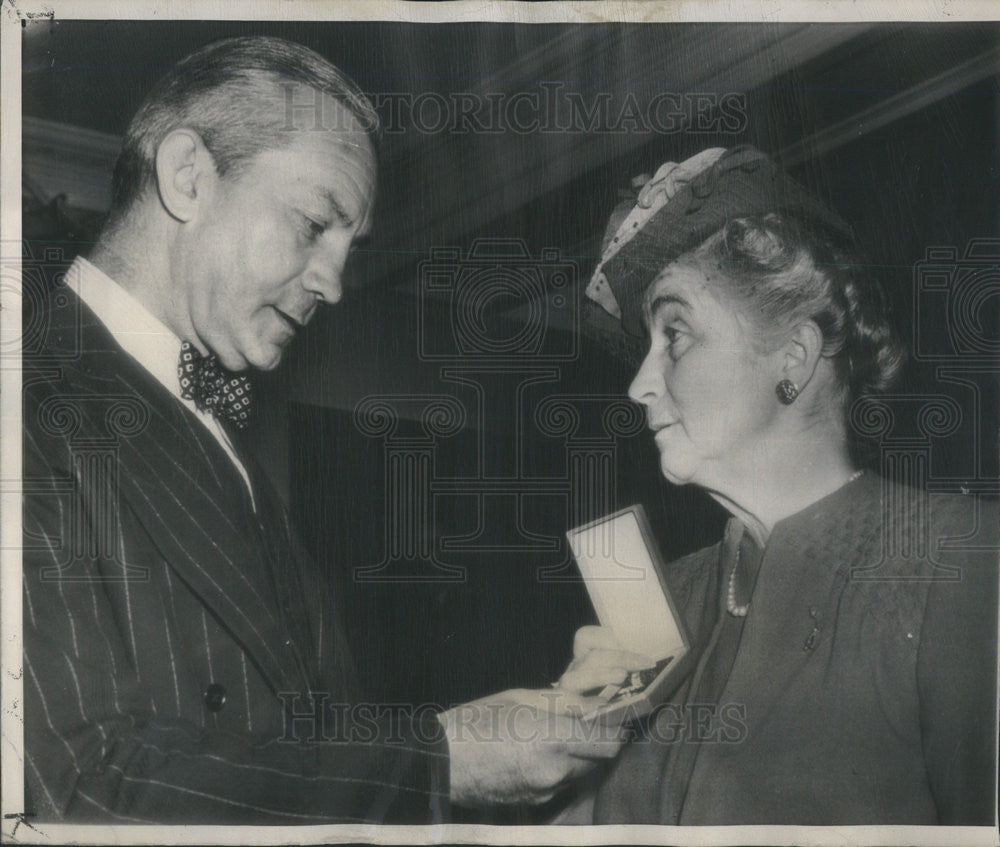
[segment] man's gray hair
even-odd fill
[[[380,130],[378,115],[368,98],[350,78],[322,56],[300,44],[273,37],[238,37],[212,42],[178,62],[151,90],[129,125],[113,177],[110,225],[122,218],[136,200],[155,179],[155,155],[161,141],[175,128],[186,127],[198,132],[221,175],[235,175],[255,155],[266,150],[282,148],[293,140],[299,120],[307,109],[313,109],[313,127],[326,130],[348,129],[342,115],[322,113],[322,97],[315,95],[311,101],[302,96],[303,90],[330,97],[347,109],[377,148]]]

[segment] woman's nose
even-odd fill
[[[634,401],[648,406],[655,402],[663,393],[663,376],[652,354],[647,354],[628,389],[628,396]]]

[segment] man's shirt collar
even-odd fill
[[[81,257],[77,257],[70,269],[67,280],[87,306],[95,313],[120,346],[177,398],[181,399],[178,374],[181,340],[136,298],[92,263]]]
[[[117,343],[173,395],[193,412],[227,453],[246,483],[255,511],[256,507],[253,489],[247,470],[220,423],[209,412],[198,410],[193,400],[182,398],[178,372],[182,341],[136,298],[96,266],[82,257],[77,257],[67,273],[67,282],[104,325]]]

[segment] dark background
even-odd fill
[[[960,405],[963,421],[949,436],[932,440],[931,481],[940,487],[985,490],[997,476],[996,343],[963,349],[955,341],[946,297],[922,306],[923,322],[914,329],[916,268],[931,247],[955,248],[958,261],[936,260],[948,272],[993,279],[973,311],[983,337],[997,338],[998,130],[999,27],[991,24],[878,25],[736,24],[537,26],[463,23],[431,26],[385,23],[45,22],[28,25],[23,40],[23,112],[27,118],[24,137],[25,232],[31,257],[56,249],[59,263],[90,247],[102,219],[98,186],[110,174],[115,140],[151,84],[176,60],[208,40],[234,34],[274,34],[301,41],[331,59],[370,92],[536,91],[539,81],[559,82],[588,99],[607,91],[613,111],[630,92],[643,102],[658,92],[736,92],[745,98],[747,122],[735,132],[700,131],[691,123],[674,132],[422,133],[412,127],[384,139],[374,238],[349,266],[350,291],[341,304],[317,317],[278,371],[259,380],[264,402],[253,445],[287,498],[297,524],[338,588],[367,696],[381,702],[454,703],[510,686],[542,686],[562,673],[575,629],[592,617],[581,585],[541,578],[567,559],[560,540],[571,514],[564,491],[534,492],[530,479],[565,477],[567,446],[539,431],[513,403],[521,360],[496,356],[497,372],[480,380],[488,402],[479,416],[472,390],[443,378],[442,368],[470,363],[460,355],[445,363],[420,359],[421,339],[447,343],[455,325],[457,293],[426,294],[421,268],[432,247],[455,247],[465,268],[474,239],[518,238],[530,256],[505,265],[543,275],[545,304],[554,292],[541,251],[551,248],[571,274],[570,313],[592,269],[606,218],[629,178],[708,147],[750,143],[776,155],[795,177],[830,201],[853,226],[894,304],[896,323],[914,351],[933,350],[939,358],[912,363],[901,390],[915,395],[946,394]],[[451,395],[470,411],[465,428],[439,443],[434,479],[457,478],[456,493],[436,496],[431,521],[437,558],[466,570],[460,582],[358,581],[354,570],[382,562],[386,549],[386,445],[358,430],[353,413],[360,399],[372,394]],[[644,433],[616,439],[613,506],[645,502],[667,559],[717,540],[724,515],[706,496],[662,482],[652,442]],[[526,396],[532,405],[552,394],[622,395],[631,367],[550,309],[545,314],[546,344],[573,354],[558,361],[535,355],[531,362],[556,368],[558,378]],[[509,339],[532,302],[514,292],[487,308],[487,334]],[[511,490],[524,489],[519,529],[509,495],[477,499],[468,480],[481,470],[512,476]],[[979,358],[978,390],[942,379],[940,363],[968,363]],[[488,515],[477,547],[461,552],[442,550],[442,538],[475,533],[480,502]],[[557,549],[502,549],[525,532]],[[395,436],[420,436],[419,421],[403,416]],[[970,239],[989,239],[975,260],[961,261]],[[522,467],[512,467],[512,443],[522,436]],[[415,561],[412,574],[433,573],[425,561]]]

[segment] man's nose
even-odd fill
[[[628,390],[628,396],[635,402],[650,406],[662,395],[664,385],[663,376],[652,353],[646,356],[631,383]]]
[[[317,295],[320,300],[328,304],[336,304],[342,297],[342,288],[341,273],[338,271],[332,271],[325,274],[317,274],[313,276],[315,283],[311,286],[310,290]]]

